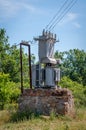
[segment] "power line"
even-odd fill
[[[10,50],[15,48],[14,47],[20,46],[20,42],[19,44],[14,43],[11,47],[7,46],[9,47],[1,50],[0,51],[1,53],[4,49],[4,51]],[[31,43],[32,46],[33,42],[34,41],[28,41],[26,42]],[[23,42],[25,41],[20,41]],[[9,45],[8,43],[7,45]]]
[[[57,16],[60,12],[63,7],[65,6],[68,1],[69,0],[66,0],[62,5],[58,11],[54,16],[46,27],[45,27],[47,31],[47,27],[48,28],[50,24],[52,24],[53,21]]]
[[[72,0],[70,1],[66,0],[63,4],[55,15],[46,27],[46,29],[50,31],[51,30],[59,23],[68,12],[73,6],[76,2],[78,0]]]
[[[66,10],[63,14],[63,15],[60,16],[53,25],[50,29],[51,30],[53,30],[55,27],[64,17],[66,15],[76,2],[78,0],[73,1],[73,2]]]
[[[60,22],[69,11],[73,6],[76,2],[77,0],[76,1],[72,1],[71,5],[68,5],[66,9],[65,7],[65,12],[63,12],[63,14],[56,19],[56,20],[52,25],[52,27],[51,25],[49,29],[52,30],[54,29],[56,25]]]
[[[75,0],[72,0],[68,3],[67,4],[64,9],[61,10],[58,17],[55,19],[49,28],[49,31],[55,24],[55,22],[56,24],[58,20],[59,22],[59,19],[64,17],[69,10],[71,6],[71,9],[74,2],[75,4]]]
[[[20,42],[19,44],[15,44],[10,47],[0,50],[0,52],[5,51],[7,51],[13,49],[14,45],[16,47],[20,45]]]
[[[57,18],[52,21],[54,22],[50,25],[49,30],[53,25],[59,18],[60,16],[61,18],[61,14],[62,16],[65,11],[66,9],[67,11],[67,9],[74,0],[69,1],[71,2],[68,1],[65,6],[64,9],[63,7],[59,13]],[[69,2],[69,3],[68,4],[68,2]]]
[[[20,46],[20,42],[19,44],[17,44],[16,43],[10,47],[8,45],[8,48],[4,48],[0,50],[0,52],[13,50],[16,49],[14,47]],[[37,47],[38,45],[39,44],[34,44],[33,41],[29,41],[27,42],[32,44],[29,44],[33,47]],[[22,42],[23,42],[23,41],[22,40]],[[37,49],[36,48],[36,50],[37,50]],[[37,51],[36,52],[37,54]]]

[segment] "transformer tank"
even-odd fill
[[[38,87],[36,88],[40,87],[49,88],[54,88],[58,87],[57,84],[60,80],[60,69],[55,67],[58,66],[59,62],[54,58],[54,45],[56,42],[56,34],[54,34],[50,32],[43,30],[42,35],[37,38],[33,38],[37,41],[38,41],[38,45],[39,63],[36,65],[32,65],[32,84],[35,88]]]

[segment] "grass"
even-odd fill
[[[6,123],[10,120],[10,113],[8,111],[4,110],[2,111],[0,111],[0,126]]]
[[[81,108],[83,109],[76,109],[76,113],[74,118],[73,118],[66,116],[60,116],[56,117],[55,114],[51,113],[50,117],[48,116],[39,116],[32,114],[31,113],[30,118],[25,118],[25,114],[23,115],[24,117],[21,121],[19,118],[16,122],[16,119],[15,121],[10,118],[14,115],[10,116],[12,115],[8,112],[10,111],[4,110],[5,111],[0,111],[0,130],[86,130],[86,108]],[[17,114],[16,117],[17,119]]]

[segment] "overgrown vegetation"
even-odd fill
[[[18,49],[16,45],[13,45],[11,47],[8,41],[8,36],[6,36],[6,32],[5,29],[0,29],[0,109],[4,109],[4,105],[5,106],[11,103],[16,103],[17,101],[17,99],[20,93],[20,52],[19,47]],[[24,77],[23,75],[24,81],[24,87],[29,87],[29,83],[28,68],[28,57],[26,53],[25,54],[23,49],[22,48],[23,58],[23,70],[24,74],[23,72]],[[32,58],[32,62],[34,62],[35,58],[33,54]]]
[[[37,118],[41,118],[40,117],[38,113],[35,113],[30,110],[28,110],[20,112],[16,111],[12,113],[11,112],[11,116],[10,121],[13,122],[17,122],[22,121],[29,120]]]
[[[69,78],[66,76],[64,76],[61,80],[60,84],[62,88],[63,87],[67,88],[71,90],[74,96],[75,103],[76,107],[86,107],[86,86],[82,86],[84,85],[78,83],[78,82],[73,81]]]
[[[0,108],[1,110],[4,109],[5,105],[12,104],[12,103],[16,103],[19,95],[20,93],[19,84],[12,81],[10,81],[9,74],[0,73]]]
[[[68,116],[55,116],[53,113],[49,116],[51,117],[41,116],[43,115],[38,116],[28,112],[27,114],[25,113],[20,113],[22,114],[17,113],[15,114],[15,118],[13,118],[14,120],[13,119],[12,121],[11,114],[8,113],[8,111],[1,111],[0,114],[0,130],[13,130],[11,129],[16,130],[35,130],[33,129],[38,130],[86,130],[86,108],[83,109],[80,109],[76,110],[76,114],[74,118],[72,118]],[[28,119],[27,117],[28,114]],[[19,119],[17,120],[14,119]],[[18,116],[19,114],[19,118]]]
[[[68,88],[68,89],[72,90],[74,97],[74,98],[76,109],[75,117],[71,118],[66,116],[61,116],[55,117],[57,116],[53,113],[50,114],[50,117],[46,117],[40,116],[31,112],[32,111],[26,111],[21,113],[17,112],[17,102],[18,97],[20,93],[20,53],[19,48],[15,45],[10,46],[9,42],[8,41],[8,36],[6,36],[6,32],[5,29],[0,29],[0,110],[4,111],[0,111],[0,126],[1,124],[0,130],[12,130],[10,129],[17,130],[28,130],[56,130],[86,130],[86,122],[85,124],[86,118],[86,52],[83,50],[76,49],[70,50],[66,52],[60,52],[56,51],[55,56],[55,58],[60,58],[62,62],[60,66],[61,70],[61,81],[59,85],[62,87]],[[24,49],[23,52],[23,59],[24,83],[24,87],[29,87],[28,84],[28,70],[27,72],[28,66],[28,62],[27,58],[28,58],[27,54],[24,53]],[[32,60],[32,63],[34,63],[35,59],[34,55],[31,56]]]
[[[85,86],[86,84],[86,52],[84,50],[74,49],[72,50],[67,51],[63,52],[60,52],[56,51],[55,56],[56,58],[60,58],[62,63],[61,64],[60,69],[61,67],[61,70],[62,76],[66,76],[70,78],[72,81],[76,81],[77,83],[82,84]]]

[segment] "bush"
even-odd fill
[[[17,111],[13,113],[11,113],[11,121],[13,122],[17,122],[25,120],[30,120],[36,118],[40,117],[39,116],[39,114],[35,112],[33,112],[30,110],[25,110],[21,112]]]
[[[76,108],[77,107],[83,107],[84,106],[85,108],[86,104],[86,86],[83,86],[83,85],[73,81],[67,77],[65,75],[61,80],[60,85],[63,87],[70,89],[73,93],[75,101]]]
[[[0,73],[0,109],[4,109],[4,105],[7,104],[14,102],[16,102],[18,97],[20,93],[20,91],[16,83],[10,81],[9,76],[9,74]]]

